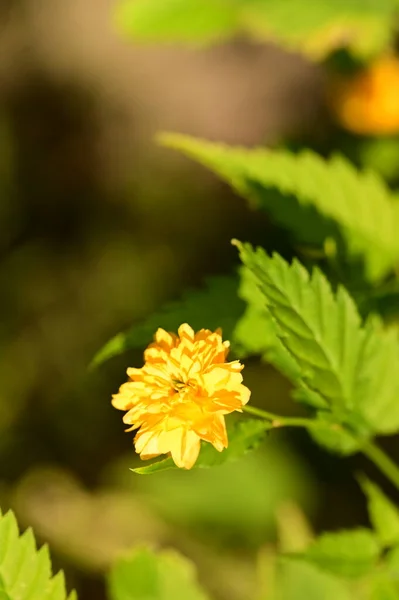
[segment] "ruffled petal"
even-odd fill
[[[229,343],[223,342],[220,330],[213,332],[204,328],[197,333],[186,323],[179,327],[177,336],[159,328],[155,335],[155,340],[144,352],[145,365],[141,368],[128,368],[129,381],[120,387],[119,392],[112,397],[112,404],[118,409],[126,411],[122,421],[129,426],[129,431],[136,430],[135,447],[143,460],[164,454],[170,454],[179,468],[191,469],[198,457],[201,440],[211,443],[218,451],[222,451],[228,444],[224,415],[240,410],[249,401],[250,390],[243,385],[241,371],[243,367],[239,361],[226,362]]]

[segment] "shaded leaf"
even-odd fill
[[[227,462],[238,459],[248,452],[258,447],[263,440],[267,430],[271,429],[271,425],[265,421],[253,419],[247,419],[238,421],[228,429],[228,448],[219,453],[210,443],[202,442],[201,450],[198,458],[193,468],[209,468],[214,466],[218,466]],[[166,470],[178,468],[171,457],[155,462],[147,466],[134,469],[131,470],[139,474],[150,474]]]
[[[333,452],[344,455],[349,455],[358,451],[361,444],[358,438],[354,436],[344,428],[337,424],[334,415],[331,414],[325,411],[318,411],[316,419],[318,426],[311,430],[311,434],[314,440],[320,445]]]
[[[372,281],[381,280],[399,261],[399,239],[397,235],[399,224],[398,202],[390,193],[382,179],[372,172],[356,170],[352,164],[342,157],[336,156],[328,160],[310,151],[293,154],[286,150],[250,149],[230,147],[176,134],[164,134],[159,138],[162,144],[180,151],[211,169],[230,184],[239,193],[250,200],[256,207],[265,208],[284,226],[291,230],[302,241],[321,243],[330,235],[340,244],[337,227],[354,259],[362,258],[368,278]],[[309,228],[309,209],[318,211],[322,217],[335,223],[335,228],[319,218],[317,223],[313,214],[311,226]],[[284,196],[276,196],[274,203],[270,197],[270,188],[276,188]],[[287,204],[285,196],[297,199],[300,210],[293,211],[292,198]],[[313,231],[318,236],[315,240]]]
[[[209,278],[206,289],[186,291],[180,300],[166,305],[158,312],[153,313],[144,321],[136,324],[129,330],[114,337],[97,353],[92,362],[92,366],[98,366],[107,360],[128,350],[147,346],[152,340],[156,330],[160,327],[170,331],[176,331],[182,323],[187,322],[195,331],[206,327],[214,331],[221,326],[224,339],[230,339],[237,321],[245,310],[245,304],[237,295],[238,279],[232,275]]]
[[[266,539],[272,539],[275,534],[276,513],[287,498],[313,513],[315,499],[312,476],[300,459],[300,456],[285,443],[280,446],[282,432],[268,434],[265,441],[257,451],[249,453],[239,460],[227,462],[215,469],[194,469],[187,471],[177,469],[160,473],[155,477],[132,477],[126,467],[128,463],[124,461],[121,476],[128,486],[142,497],[145,504],[173,526],[183,527],[188,532],[200,532],[202,538],[208,538],[210,542],[217,537],[230,545],[230,542],[242,552],[245,548],[255,549],[263,545]]]

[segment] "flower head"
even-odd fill
[[[358,134],[382,135],[395,133],[399,132],[399,60],[392,56],[383,56],[368,67],[353,77],[344,77],[334,82],[330,89],[330,104],[339,122],[347,129]]]
[[[203,329],[196,333],[187,323],[178,328],[178,335],[158,329],[155,335],[155,340],[144,352],[145,365],[141,368],[128,368],[129,381],[121,386],[118,394],[113,396],[112,403],[115,408],[127,411],[122,421],[131,426],[128,431],[138,429],[134,441],[136,450],[143,459],[149,459],[169,452],[177,466],[188,469],[194,465],[199,453],[201,440],[209,442],[220,452],[228,445],[224,416],[234,411],[240,411],[249,400],[250,390],[242,384],[242,366],[238,360],[226,362],[230,342],[223,342],[220,330],[212,331]]]

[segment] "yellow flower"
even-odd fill
[[[249,400],[250,390],[242,384],[242,366],[238,360],[225,362],[230,342],[222,342],[221,329],[214,332],[204,329],[196,333],[187,323],[179,327],[177,335],[158,329],[155,335],[155,340],[144,352],[145,365],[141,368],[128,368],[129,381],[121,386],[118,394],[113,396],[112,403],[115,408],[126,411],[123,422],[132,426],[127,431],[139,429],[134,439],[136,450],[143,460],[170,453],[177,467],[190,469],[197,459],[200,449],[200,439],[209,442],[220,452],[228,446],[224,415],[240,410]]]
[[[384,56],[376,61],[368,68],[351,78],[343,78],[333,83],[330,89],[329,99],[332,109],[340,123],[347,129],[358,134],[375,135],[391,134],[399,131],[399,60],[392,56]]]

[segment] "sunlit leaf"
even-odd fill
[[[355,259],[361,258],[364,262],[366,274],[371,281],[378,281],[391,271],[399,261],[399,239],[397,232],[399,225],[399,203],[376,174],[366,171],[357,171],[351,163],[342,157],[337,156],[327,160],[308,150],[295,155],[287,151],[257,148],[253,149],[226,146],[176,134],[165,134],[160,137],[161,144],[177,149],[211,169],[230,184],[239,193],[250,200],[254,206],[268,210],[276,221],[286,227],[301,241],[319,243],[331,236],[340,244],[339,234],[343,237],[350,255]],[[271,197],[269,191],[276,188],[282,195]],[[315,209],[320,214],[315,221]],[[293,204],[293,196],[299,205]]]
[[[5,600],[67,600],[63,573],[59,573],[53,577],[51,570],[51,564],[48,549],[44,545],[38,552],[32,530],[28,529],[24,534],[20,535],[16,519],[11,511],[4,515],[0,515],[0,599]],[[68,598],[68,600],[76,600],[76,596],[73,592]]]
[[[264,354],[269,351],[276,341],[275,328],[273,321],[269,313],[265,308],[264,301],[262,293],[258,290],[256,279],[250,270],[243,267],[240,270],[240,283],[238,291],[238,295],[247,303],[247,307],[244,313],[238,321],[234,329],[233,340],[236,349],[241,357],[253,354]]]
[[[349,436],[347,442],[350,447],[351,435],[358,444],[376,433],[393,433],[399,430],[399,344],[396,330],[383,330],[378,320],[370,319],[363,324],[353,300],[342,286],[334,294],[328,281],[318,269],[314,269],[312,277],[297,260],[290,265],[276,253],[271,258],[260,248],[253,250],[249,244],[242,245],[238,243],[242,262],[257,276],[259,289],[263,292],[265,304],[275,321],[277,335],[299,368],[299,375],[292,378],[302,401],[318,411],[324,429],[324,422],[342,426]],[[341,434],[338,449],[343,451]]]

